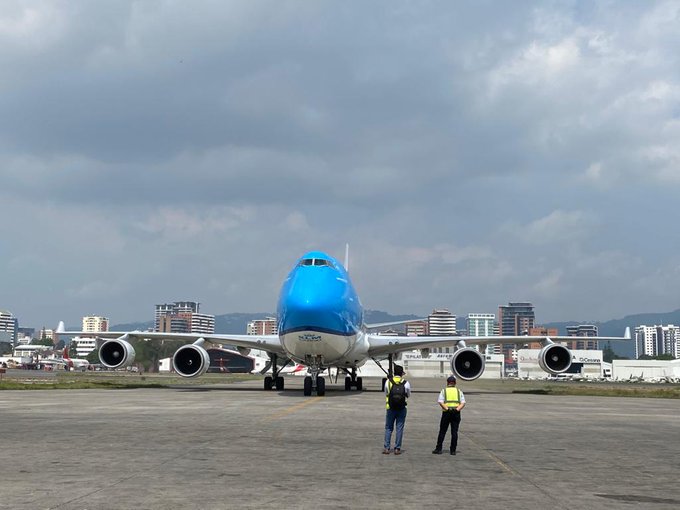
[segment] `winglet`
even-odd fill
[[[65,331],[65,326],[63,321],[59,321],[58,325],[56,329],[55,333],[59,334],[60,333],[64,333]]]
[[[632,338],[631,337],[630,327],[626,327],[625,330],[624,334],[624,338],[628,340]]]

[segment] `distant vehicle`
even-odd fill
[[[135,352],[130,340],[170,340],[193,342],[180,347],[171,358],[174,372],[184,377],[195,377],[205,374],[210,366],[209,345],[234,345],[242,354],[251,349],[266,350],[271,361],[272,374],[264,377],[264,390],[284,390],[284,383],[279,360],[306,366],[309,374],[304,379],[304,395],[311,395],[314,389],[319,396],[325,395],[325,380],[321,373],[332,367],[345,374],[345,390],[362,389],[362,378],[357,376],[357,369],[367,362],[387,359],[389,363],[388,377],[392,376],[393,360],[401,353],[411,350],[450,346],[457,347],[451,359],[451,370],[460,380],[469,381],[479,378],[485,370],[485,356],[472,346],[509,343],[519,345],[540,341],[539,364],[544,371],[555,374],[567,371],[572,363],[572,353],[568,348],[553,341],[571,341],[574,337],[524,336],[436,336],[408,337],[379,335],[368,330],[411,321],[400,321],[378,324],[364,324],[364,308],[349,276],[347,251],[344,267],[338,260],[321,251],[312,251],[299,258],[282,284],[277,307],[278,335],[242,335],[151,332],[134,331],[97,333],[98,337],[110,339],[100,346],[99,355],[101,362],[112,369],[134,364]],[[89,335],[85,332],[67,332],[62,321],[55,330],[55,335]],[[631,339],[628,328],[624,337],[591,337],[590,340],[616,340]]]

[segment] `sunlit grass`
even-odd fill
[[[162,388],[177,385],[227,384],[247,380],[258,380],[262,377],[248,374],[208,374],[196,379],[187,379],[171,374],[141,374],[118,372],[59,372],[50,377],[33,377],[32,378],[30,372],[20,378],[14,377],[4,377],[0,382],[0,390],[34,390],[57,389],[123,389],[146,388]]]
[[[513,393],[553,395],[599,396],[618,397],[668,398],[675,399],[680,398],[680,388],[676,385],[666,387],[632,386],[623,384],[613,387],[609,386],[605,387],[591,386],[574,386],[560,383],[539,388],[515,389]]]
[[[11,377],[4,376],[0,383],[0,390],[63,389],[123,389],[146,388],[165,388],[175,386],[196,386],[234,383],[244,381],[254,381],[259,388],[262,375],[240,374],[226,374],[210,373],[194,379],[186,379],[173,374],[141,374],[125,372],[59,372],[40,377],[28,371]],[[471,382],[461,381],[459,385],[464,392],[475,393],[508,393],[550,395],[600,396],[617,397],[680,398],[680,385],[619,382],[607,382],[559,381],[504,379],[479,379]],[[418,386],[417,377],[412,383]]]

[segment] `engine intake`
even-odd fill
[[[453,355],[451,362],[451,369],[457,378],[467,381],[471,381],[480,377],[484,371],[485,367],[485,358],[478,350],[469,347],[458,349]]]
[[[570,350],[562,345],[554,344],[549,344],[540,350],[538,358],[539,366],[545,371],[551,374],[558,374],[564,372],[570,368],[572,361],[572,355]]]
[[[134,362],[135,356],[135,350],[131,344],[121,338],[108,340],[99,348],[99,357],[102,364],[108,368],[115,369],[128,367]]]
[[[173,368],[178,375],[188,378],[202,375],[206,373],[210,364],[210,360],[208,352],[202,347],[198,345],[191,344],[180,347],[173,356],[172,361]]]

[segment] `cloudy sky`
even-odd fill
[[[206,313],[273,311],[281,281],[299,256],[313,248],[344,258],[344,243],[351,243],[351,276],[366,308],[419,315],[443,306],[458,314],[494,311],[509,300],[533,301],[538,321],[611,319],[638,312],[675,310],[680,307],[680,233],[677,228],[680,191],[680,4],[676,2],[337,2],[27,1],[3,0],[0,10],[0,309],[10,309],[24,327],[54,326],[59,319],[75,325],[86,314],[108,315],[113,323],[152,319],[154,303],[197,299]]]

